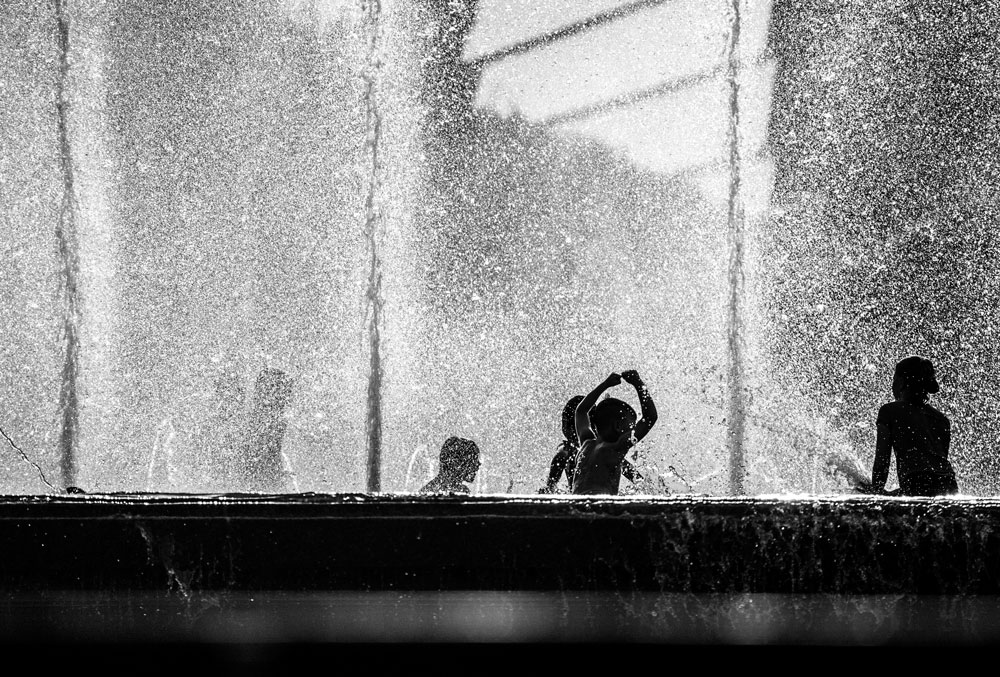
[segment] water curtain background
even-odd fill
[[[484,453],[477,492],[535,493],[559,442],[561,406],[614,370],[637,368],[651,386],[661,417],[634,460],[646,478],[625,493],[836,493],[849,490],[846,469],[870,469],[876,408],[888,399],[893,363],[912,352],[937,362],[943,389],[937,401],[954,422],[953,456],[965,493],[993,496],[998,484],[996,391],[998,59],[998,8],[986,2],[655,0],[556,3],[278,0],[151,4],[113,0],[9,0],[0,9],[0,225],[4,232],[0,273],[0,425],[5,433],[0,490],[42,494],[74,484],[91,491],[414,491],[434,473],[439,446],[450,434],[474,438]],[[240,455],[250,413],[270,407],[260,383],[278,383],[279,484],[262,486]]]

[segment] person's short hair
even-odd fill
[[[636,423],[637,415],[634,409],[627,403],[616,398],[608,397],[598,403],[590,412],[591,423],[599,433],[610,431],[616,422],[622,421],[630,425]]]
[[[933,364],[930,360],[919,356],[914,355],[905,358],[896,364],[892,386],[893,390],[909,390],[917,394],[933,394],[939,392],[939,385],[937,381]]]
[[[439,459],[442,467],[455,468],[464,467],[478,460],[480,455],[479,449],[475,442],[468,439],[452,436],[447,439],[441,447]]]

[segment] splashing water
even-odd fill
[[[434,477],[435,470],[434,461],[427,445],[423,444],[417,446],[410,456],[403,486],[403,490],[407,492],[416,491]],[[421,472],[416,469],[421,466],[424,470]]]
[[[369,321],[368,326],[370,359],[367,404],[368,492],[381,491],[382,439],[382,381],[383,375],[381,338],[383,317],[381,241],[383,233],[380,187],[382,173],[380,151],[382,132],[382,117],[378,100],[378,90],[381,66],[381,0],[368,0],[365,4],[367,21],[370,25],[369,50],[364,74],[366,123],[367,127],[365,145],[370,155],[370,167],[365,205],[365,232],[370,251],[370,268],[367,294]]]
[[[5,91],[0,128],[13,149],[3,160],[12,275],[0,280],[12,304],[4,328],[2,405],[35,463],[101,491],[151,487],[150,448],[159,470],[169,452],[178,488],[193,489],[224,439],[212,384],[225,363],[245,382],[251,364],[283,369],[296,384],[278,465],[299,491],[409,490],[425,463],[416,451],[456,433],[476,440],[486,459],[475,489],[532,493],[547,473],[565,399],[589,390],[606,372],[636,367],[649,383],[661,414],[639,462],[649,493],[843,492],[857,484],[873,441],[872,422],[895,352],[916,346],[939,352],[943,372],[970,389],[940,395],[956,426],[956,463],[987,494],[995,484],[989,428],[996,408],[970,355],[988,355],[997,242],[976,223],[993,223],[995,170],[984,158],[995,128],[968,106],[952,110],[962,124],[922,121],[943,157],[971,164],[959,186],[891,131],[910,118],[893,103],[871,109],[887,73],[902,72],[900,102],[925,84],[955,106],[946,86],[920,78],[951,67],[939,59],[948,44],[961,45],[965,67],[950,80],[974,102],[996,40],[944,9],[868,28],[858,9],[830,18],[798,3],[641,2],[594,14],[584,4],[556,4],[518,13],[503,3],[263,1],[256,9],[63,2],[40,11],[16,3],[0,11],[26,41],[0,40]],[[911,39],[909,32],[939,36],[901,62],[881,46]],[[8,491],[35,491],[35,479],[10,476]],[[906,277],[923,280],[924,297],[907,297]],[[919,210],[924,194],[937,196],[933,215]],[[876,3],[873,16],[894,17],[890,4]],[[170,435],[160,426],[167,411],[176,423]],[[892,163],[904,156],[913,173]]]
[[[163,419],[156,429],[147,473],[145,490],[149,492],[160,490],[175,492],[179,490],[180,484],[177,470],[174,461],[177,432],[172,419],[168,417]]]
[[[15,450],[23,461],[33,467],[41,481],[50,489],[54,491],[59,491],[47,478],[42,468],[25,453],[3,429],[0,429],[0,435],[2,435],[11,448]]]
[[[70,96],[68,92],[70,37],[70,22],[64,0],[56,0],[55,5],[57,28],[57,48],[58,72],[56,94],[59,152],[63,191],[56,232],[57,245],[62,265],[61,282],[63,323],[62,327],[64,359],[59,399],[61,418],[59,441],[60,466],[63,481],[68,487],[76,484],[78,447],[79,403],[78,398],[80,301],[78,289],[79,265],[77,249],[75,176],[73,154],[69,136],[69,118]]]

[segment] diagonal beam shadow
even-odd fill
[[[601,26],[631,15],[646,9],[670,2],[672,0],[636,0],[594,15],[582,20],[564,27],[475,58],[469,59],[468,63],[475,67],[481,67],[491,63],[547,45],[555,41],[592,30]]]
[[[726,66],[721,64],[701,71],[669,80],[590,105],[559,113],[532,121],[536,124],[550,126],[582,120],[616,110],[621,109],[695,86],[725,76]],[[760,66],[766,62],[765,58],[759,57],[740,64],[740,70]]]
[[[653,86],[629,92],[623,95],[587,106],[560,113],[536,121],[538,125],[552,126],[585,119],[615,110],[628,107],[644,101],[654,99],[678,91],[692,87],[719,77],[725,73],[725,68],[721,65],[707,70],[657,84]]]
[[[672,171],[662,172],[662,176],[672,179],[683,181],[693,180],[710,172],[722,171],[730,169],[730,163],[724,159],[706,161],[691,165],[684,168]],[[750,165],[770,160],[770,156],[765,147],[751,149],[742,155],[741,164]]]

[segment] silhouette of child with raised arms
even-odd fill
[[[636,370],[627,370],[620,374],[612,373],[580,402],[575,411],[575,427],[580,444],[572,486],[573,494],[618,494],[623,465],[628,450],[646,436],[657,420],[656,408],[645,384]],[[641,417],[638,421],[634,409],[624,401],[609,397],[597,403],[598,398],[608,389],[617,385],[624,381],[631,384],[637,392],[641,409]]]
[[[564,438],[550,464],[550,468],[545,487],[538,491],[543,494],[556,493],[559,481],[564,473],[567,481],[568,488],[572,493],[573,478],[576,465],[576,456],[579,450],[579,439],[577,435],[575,417],[577,405],[584,399],[584,395],[575,395],[565,404],[562,414],[562,430]],[[643,477],[628,460],[623,460],[622,469],[622,475],[632,482],[639,481]]]
[[[877,435],[870,493],[883,493],[889,473],[891,454],[895,452],[900,494],[910,496],[933,496],[959,493],[954,470],[948,459],[951,431],[948,417],[928,403],[928,395],[938,393],[939,387],[932,362],[919,356],[910,356],[897,363],[891,388],[895,401],[882,405],[877,414]]]
[[[442,446],[439,456],[439,469],[437,475],[420,489],[418,493],[459,493],[470,494],[472,490],[464,483],[470,483],[474,481],[480,465],[480,452],[476,443],[471,440],[452,436],[448,438]]]

